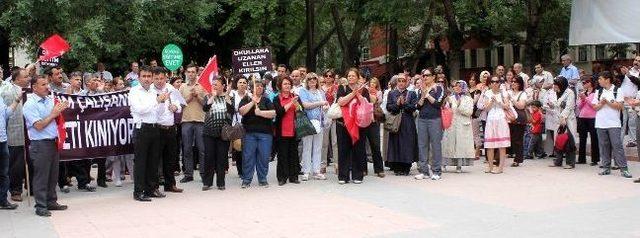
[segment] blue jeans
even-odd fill
[[[429,164],[429,155],[433,154],[430,161],[431,172],[437,175],[441,175],[442,159],[442,147],[441,142],[443,135],[442,121],[441,118],[429,119],[418,118],[416,121],[418,138],[418,151],[419,155],[418,168],[420,172],[426,175],[430,175]]]
[[[0,205],[8,203],[7,199],[7,195],[9,188],[10,183],[9,176],[9,155],[8,151],[7,142],[0,142]]]
[[[269,166],[269,158],[271,154],[272,142],[273,138],[272,135],[263,133],[246,133],[242,141],[243,153],[243,159],[242,163],[243,169],[243,174],[242,179],[244,184],[249,184],[252,182],[254,171],[257,171],[258,181],[261,182],[267,182],[267,177]]]

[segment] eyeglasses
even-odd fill
[[[490,81],[490,83],[499,83],[501,81]]]
[[[434,75],[432,74],[423,74],[422,76],[425,77],[429,77]]]
[[[438,83],[446,83],[444,81],[440,81],[439,79]]]

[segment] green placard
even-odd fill
[[[164,48],[162,52],[162,59],[164,66],[168,69],[172,71],[176,70],[182,65],[183,61],[183,54],[181,50],[178,45],[172,44],[167,44]]]

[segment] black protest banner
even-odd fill
[[[233,72],[236,74],[244,74],[263,73],[272,70],[272,57],[270,49],[267,47],[262,48],[253,48],[233,50],[232,54],[232,58]]]
[[[70,107],[63,112],[63,116],[65,120],[66,138],[60,156],[60,160],[73,160],[104,157],[129,154],[133,154],[133,148],[132,133],[134,129],[134,124],[130,112],[128,98],[128,91],[121,91],[112,93],[88,96],[83,96],[63,94],[55,94],[56,98],[61,101],[67,101]]]

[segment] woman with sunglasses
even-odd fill
[[[596,111],[590,103],[595,95],[595,84],[591,77],[587,76],[583,76],[581,80],[582,81],[584,90],[579,93],[578,106],[579,112],[577,120],[577,126],[579,137],[579,142],[578,159],[577,164],[586,164],[586,152],[587,136],[590,136],[591,148],[590,152],[591,156],[591,166],[597,165],[599,161],[599,154],[598,139],[595,127],[595,119]]]
[[[436,83],[436,76],[428,69],[424,69],[421,74],[423,77],[417,107],[419,114],[417,119],[418,143],[418,148],[419,160],[418,164],[420,174],[416,175],[414,179],[421,180],[429,177],[433,180],[438,180],[441,178],[442,156],[442,146],[441,142],[443,133],[441,113],[441,109],[442,103],[445,97],[445,89],[440,85]],[[430,165],[429,158],[432,158]]]
[[[324,110],[328,108],[329,104],[325,97],[325,93],[319,87],[318,76],[313,72],[306,74],[305,87],[299,91],[300,93],[300,98],[305,109],[304,111],[311,121],[317,132],[317,134],[307,136],[302,138],[303,147],[302,145],[302,170],[303,174],[301,180],[303,181],[307,181],[312,173],[314,179],[319,180],[326,180],[325,174],[321,172],[321,160],[322,151],[324,130],[323,126],[326,119],[324,115]]]
[[[503,172],[504,165],[506,157],[506,148],[511,146],[509,126],[506,117],[506,111],[511,109],[510,101],[506,98],[506,93],[500,89],[500,80],[495,76],[490,79],[490,90],[486,90],[478,107],[487,111],[487,117],[485,129],[485,136],[484,147],[486,150],[488,162],[485,171],[487,173],[499,174]],[[499,163],[498,167],[494,169],[494,162],[495,148],[499,151],[498,159]]]
[[[516,76],[511,83],[511,90],[508,95],[510,102],[514,107],[517,113],[517,118],[510,122],[511,150],[513,154],[514,161],[510,167],[518,167],[524,160],[524,147],[523,145],[527,121],[526,111],[527,97],[528,99],[527,93],[523,91],[524,87],[524,79],[520,76]]]
[[[230,94],[231,95],[234,107],[234,113],[232,117],[232,127],[242,123],[242,116],[239,111],[239,106],[242,99],[246,97],[251,98],[252,96],[251,92],[248,89],[248,84],[247,80],[244,76],[240,75],[237,79],[235,83],[235,90],[232,90]],[[242,157],[242,152],[241,148],[232,148],[232,160],[235,164],[237,170],[238,176],[242,177],[243,172]]]

